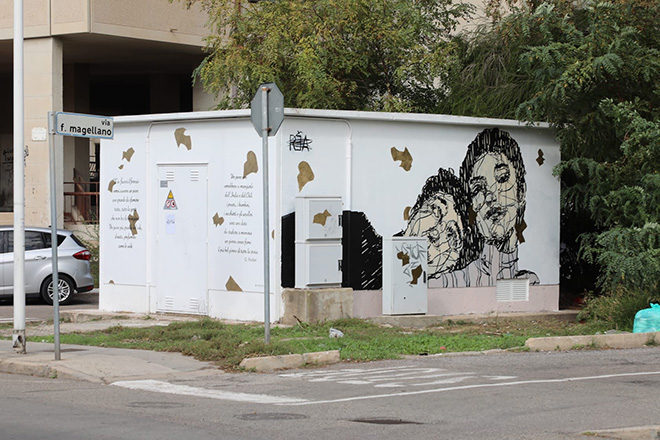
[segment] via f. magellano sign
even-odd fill
[[[113,139],[114,131],[113,122],[113,118],[101,116],[61,112],[56,112],[54,119],[54,132],[59,135],[92,138]]]

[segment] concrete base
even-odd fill
[[[306,353],[302,354],[297,354],[274,356],[251,358],[246,358],[241,361],[240,366],[247,370],[252,370],[261,372],[296,368],[300,368],[306,365],[326,365],[340,362],[340,353],[337,349],[331,351]]]
[[[327,289],[284,289],[282,296],[284,307],[284,313],[280,321],[282,324],[295,325],[298,320],[309,323],[353,317],[353,290],[350,288],[331,288]]]
[[[568,350],[578,348],[633,348],[645,346],[655,346],[660,344],[660,332],[649,332],[647,333],[623,333],[558,337],[532,338],[527,340],[525,345],[532,351],[543,351]]]
[[[576,321],[579,311],[575,310],[561,310],[563,311],[530,313],[501,313],[458,315],[411,315],[381,316],[369,318],[370,321],[379,324],[386,324],[399,327],[410,328],[424,328],[441,325],[449,321],[460,322],[485,322],[511,319],[511,320],[534,321],[554,320],[571,322]]]

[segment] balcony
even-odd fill
[[[64,182],[64,224],[98,224],[99,216],[99,182],[92,182],[84,181],[77,177],[74,177],[74,182]]]

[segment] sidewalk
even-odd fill
[[[27,342],[27,354],[16,354],[13,350],[11,340],[0,340],[0,372],[55,378],[78,380],[107,384],[121,380],[180,378],[184,375],[196,375],[223,374],[223,372],[211,363],[197,361],[193,358],[176,353],[157,352],[145,350],[122,349],[62,344],[60,348],[60,360],[56,362],[53,343]],[[128,313],[111,313],[94,310],[74,310],[61,313],[61,318],[67,322],[60,323],[60,333],[86,332],[104,329],[119,325],[127,327],[144,327],[160,325],[166,326],[173,322],[200,319],[196,316],[164,315],[144,315]],[[26,328],[28,336],[53,335],[53,328],[52,324]],[[2,329],[0,335],[11,336],[12,329]]]

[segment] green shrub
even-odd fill
[[[648,308],[651,302],[657,302],[659,297],[645,292],[635,291],[623,288],[619,288],[597,297],[591,296],[587,298],[585,307],[577,317],[581,320],[596,320],[608,322],[616,329],[621,330],[632,331],[635,314],[642,309]]]

